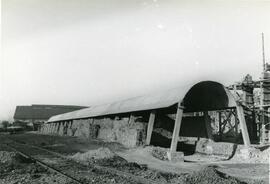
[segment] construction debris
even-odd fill
[[[226,184],[238,184],[242,183],[234,178],[226,176],[223,174],[218,172],[214,167],[210,166],[211,167],[206,167],[206,168],[200,171],[192,173],[193,174],[188,175],[183,179],[181,180],[184,180],[183,183],[188,184],[199,184],[197,183],[204,184],[221,184],[219,183]]]
[[[18,159],[18,156],[15,152],[1,151],[0,152],[0,162],[1,164],[10,163],[16,160],[17,157]]]
[[[106,157],[106,159],[111,158],[115,156],[115,152],[114,154],[109,148],[101,147],[101,148],[94,150],[90,150],[84,153],[77,153],[74,155],[70,156],[70,158],[71,158],[78,161],[89,161],[101,159],[105,159]]]
[[[218,142],[214,142],[210,140],[206,139],[202,139],[198,141],[196,145],[195,152],[198,153],[209,155],[217,156],[221,157],[225,159],[231,158],[233,155],[236,148],[236,145],[232,143]]]
[[[250,148],[241,148],[237,149],[235,155],[232,159],[234,161],[240,162],[257,163],[262,163],[269,164],[270,159],[270,147],[267,148],[261,151],[262,150],[252,147],[248,147]]]

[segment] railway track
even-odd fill
[[[89,183],[119,183],[129,183],[136,184],[140,183],[145,184],[160,184],[162,183],[151,179],[147,179],[130,173],[118,170],[113,168],[101,166],[93,164],[89,165],[82,164],[74,161],[61,154],[47,149],[32,145],[28,145],[19,141],[15,140],[9,138],[9,143],[6,145],[19,154],[48,169],[51,171],[61,175],[67,178],[74,183],[80,184]]]

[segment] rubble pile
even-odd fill
[[[89,161],[103,159],[107,158],[111,158],[115,156],[115,152],[114,154],[110,149],[105,147],[101,147],[101,148],[94,150],[89,150],[88,152],[82,153],[77,153],[74,155],[70,156],[70,158],[78,161]]]
[[[195,184],[199,183],[204,184],[220,184],[218,183],[227,184],[240,184],[241,182],[231,177],[224,177],[226,176],[218,172],[217,171],[214,167],[209,166],[200,171],[194,173],[187,176],[185,180],[185,183],[190,184]]]
[[[217,171],[215,167],[213,166],[208,166],[203,169],[189,174],[185,174],[170,176],[170,182],[173,183],[193,184],[198,184],[196,183],[205,184],[221,184],[219,183],[226,184],[241,184],[242,182],[232,177],[227,176]]]
[[[240,148],[237,150],[235,155],[232,160],[241,162],[242,161],[252,163],[269,163],[270,147],[268,147],[268,148],[262,151],[260,149],[254,148]]]
[[[161,160],[168,160],[167,153],[168,149],[159,147],[153,147],[152,150],[152,156],[153,156]]]
[[[10,163],[17,159],[18,157],[18,156],[15,152],[1,151],[0,152],[0,163]]]

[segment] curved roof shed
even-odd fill
[[[236,102],[233,96],[228,89],[227,89],[221,84],[217,82],[211,81],[200,81],[202,82],[188,84],[169,90],[143,96],[136,97],[117,102],[92,106],[88,108],[59,115],[53,116],[47,122],[54,122],[95,117],[109,115],[132,112],[141,111],[145,111],[155,109],[160,109],[170,107],[178,103],[178,102],[182,102],[185,108],[184,112],[201,111],[214,110],[219,109],[223,109],[236,106]]]

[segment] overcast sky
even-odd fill
[[[262,63],[261,50],[261,32],[265,32],[266,56],[269,61],[270,49],[270,1],[226,1],[134,0],[14,0],[2,0],[2,49],[0,71],[0,119],[13,117],[16,105],[44,104],[89,105],[122,99],[181,85],[188,81],[195,81],[205,79],[216,80],[226,84],[230,84],[241,79],[247,73],[251,74],[255,79],[259,77]]]

